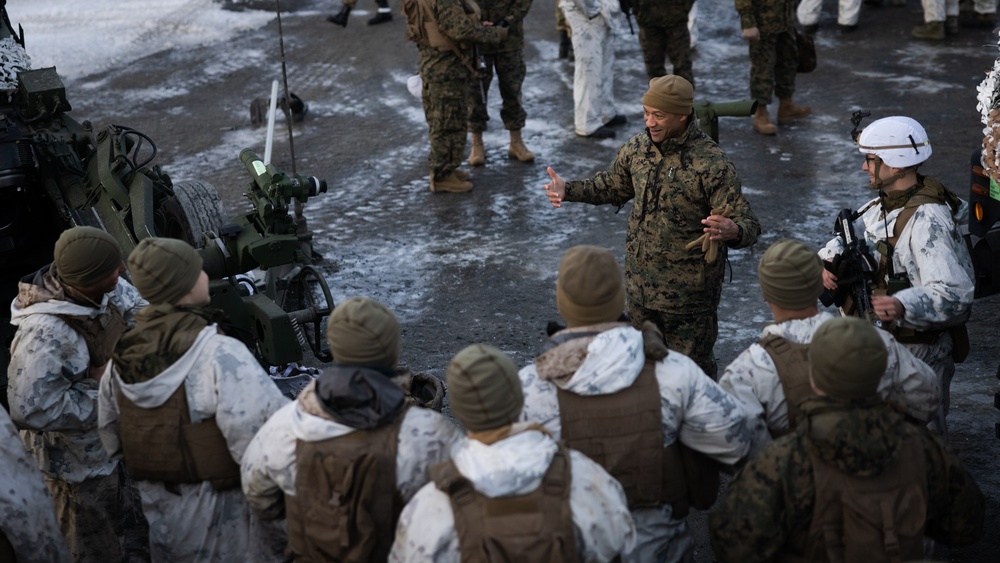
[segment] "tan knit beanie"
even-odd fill
[[[398,362],[400,351],[400,327],[397,319],[391,311],[379,302],[366,297],[352,297],[338,304],[328,319],[327,338],[334,361],[340,364],[382,367],[395,367]]]
[[[887,351],[883,340],[871,324],[857,317],[838,317],[822,324],[814,334],[809,347],[812,378],[816,387],[833,398],[844,400],[864,399],[876,394],[879,382],[885,371],[887,363]]]
[[[616,321],[623,313],[625,294],[622,273],[617,261],[609,250],[594,246],[582,245],[571,248],[564,253],[557,278],[556,295],[557,308],[570,327],[583,326]]]
[[[59,279],[68,286],[79,289],[90,287],[120,268],[123,261],[121,247],[111,235],[100,229],[87,226],[77,226],[64,231],[57,240],[54,250],[54,265]]]
[[[823,267],[822,262],[815,250],[804,243],[791,239],[785,239],[773,244],[764,254],[758,266],[758,276],[763,297],[768,302],[786,309],[798,310],[813,306],[824,289],[822,278]]]
[[[649,84],[649,89],[642,98],[642,104],[670,114],[689,115],[693,107],[693,86],[688,80],[676,75],[666,75],[650,79]]]
[[[467,430],[474,432],[491,430],[514,423],[519,419],[524,402],[523,393],[514,363],[506,354],[491,346],[484,344],[473,344],[460,351],[450,362],[446,369],[446,380],[452,413]]]
[[[192,290],[202,271],[202,258],[190,244],[179,239],[150,237],[142,240],[129,255],[128,264],[133,284],[150,304],[175,304]]]

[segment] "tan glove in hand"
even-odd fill
[[[705,255],[706,262],[713,263],[718,258],[720,241],[714,241],[710,239],[710,234],[706,232],[693,241],[689,242],[685,247],[686,250],[691,250],[700,246]],[[731,204],[727,204],[723,209],[713,208],[711,212],[712,215],[720,215],[728,217],[732,212],[732,208]]]

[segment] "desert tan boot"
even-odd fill
[[[510,130],[510,142],[508,152],[508,157],[523,162],[533,162],[536,156],[524,145],[521,134],[521,130]]]
[[[474,166],[481,166],[485,164],[485,153],[483,141],[483,137],[481,132],[478,133],[472,132],[472,144],[468,159],[469,165]]]
[[[791,120],[807,116],[811,114],[811,106],[798,106],[794,104],[791,98],[779,99],[779,107],[777,113],[777,123],[782,126]]]
[[[771,122],[766,106],[758,104],[756,111],[753,118],[753,130],[758,133],[764,135],[776,135],[777,131],[777,128],[775,124]]]
[[[455,169],[453,172],[456,177],[463,181],[469,181],[471,178],[471,174],[467,172],[460,169]]]
[[[436,193],[447,192],[456,193],[467,192],[472,189],[472,182],[460,179],[454,171],[440,179],[436,179],[431,175],[430,187],[430,191]]]

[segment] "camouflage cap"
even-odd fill
[[[142,240],[129,255],[128,264],[133,284],[150,304],[175,304],[192,290],[201,274],[203,262],[201,257],[191,245],[179,239],[150,237]]]
[[[398,361],[400,352],[400,326],[394,314],[382,304],[369,298],[360,296],[350,298],[337,305],[330,316],[327,328],[327,338],[334,361],[340,364],[380,367],[395,367]]]
[[[87,226],[77,226],[64,231],[57,240],[54,250],[54,263],[57,275],[62,282],[77,289],[90,287],[120,268],[123,260],[121,248],[115,239],[108,233],[100,229]]]
[[[813,306],[824,289],[822,277],[823,267],[822,262],[815,250],[802,242],[792,239],[786,239],[775,243],[767,249],[760,261],[757,271],[761,289],[765,301],[786,309],[798,310]]]
[[[450,362],[446,369],[446,380],[451,412],[468,431],[478,432],[492,430],[514,423],[519,419],[524,402],[523,394],[516,366],[510,358],[500,350],[485,344],[473,344],[460,351]]]
[[[693,107],[693,86],[689,81],[682,77],[675,75],[666,75],[650,79],[649,88],[642,98],[642,104],[667,113],[689,116]]]
[[[622,272],[615,258],[609,250],[595,246],[581,245],[570,248],[564,253],[560,266],[556,288],[556,303],[560,314],[571,327],[588,325],[617,320],[623,313],[625,294]]]
[[[812,379],[817,388],[833,398],[845,400],[864,399],[876,394],[879,382],[887,366],[887,350],[878,330],[869,323],[856,317],[838,317],[822,324],[813,335],[809,348]]]

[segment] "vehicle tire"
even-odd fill
[[[184,240],[196,248],[202,248],[204,244],[203,232],[215,232],[227,222],[224,209],[216,188],[210,184],[198,181],[186,181],[173,184],[174,196],[165,200],[161,208],[163,220],[162,227],[157,229],[159,235]]]

